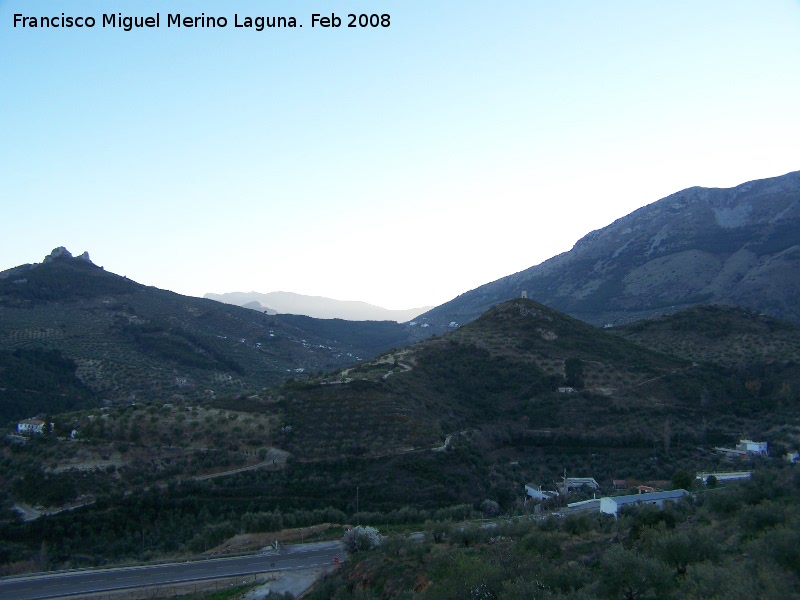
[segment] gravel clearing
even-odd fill
[[[297,598],[301,597],[319,578],[338,568],[332,564],[331,566],[299,571],[289,571],[281,573],[274,580],[253,589],[243,596],[243,600],[262,600],[271,592],[280,593],[284,593],[288,592]]]

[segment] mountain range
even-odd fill
[[[182,398],[196,400],[251,391],[311,372],[347,365],[409,342],[408,328],[391,321],[350,322],[337,319],[316,319],[295,315],[269,315],[207,299],[184,296],[137,283],[93,264],[86,253],[77,258],[60,246],[40,263],[24,265],[0,272],[0,420],[23,418],[44,410],[67,409],[62,388],[69,387],[77,404],[85,404],[90,397],[114,403]]]
[[[197,400],[244,393],[314,373],[352,366],[392,348],[399,348],[468,323],[505,301],[522,295],[593,325],[618,325],[667,314],[696,305],[729,304],[798,323],[800,316],[800,172],[748,183],[729,189],[690,188],[644,207],[581,239],[572,250],[526,270],[472,290],[404,324],[393,322],[408,316],[372,313],[381,320],[351,321],[286,314],[265,314],[267,305],[274,309],[359,311],[370,305],[285,294],[221,294],[229,302],[258,303],[256,311],[206,298],[192,298],[140,284],[95,266],[87,253],[75,258],[64,248],[56,248],[42,263],[23,265],[0,272],[0,407],[0,419],[31,415],[47,406],[66,408],[70,403],[54,402],[54,383],[61,380],[79,405],[92,399],[116,402],[178,398]],[[725,351],[700,347],[699,355]],[[64,383],[68,371],[78,379]],[[10,382],[11,373],[25,374]],[[646,336],[634,340],[647,344]]]
[[[232,292],[220,294],[208,293],[204,295],[205,298],[256,310],[269,314],[288,314],[303,315],[320,319],[341,319],[353,321],[383,321],[388,320],[400,323],[406,322],[433,308],[432,306],[399,310],[392,310],[359,301],[343,301],[317,296],[310,296],[289,292],[278,292],[269,293],[247,292]]]
[[[565,471],[610,485],[612,479],[667,480],[679,469],[719,470],[723,465],[712,447],[733,444],[742,436],[769,441],[772,454],[799,446],[797,392],[800,387],[800,327],[741,308],[697,305],[659,318],[611,328],[596,327],[523,297],[497,304],[470,323],[410,345],[406,339],[413,327],[390,322],[355,322],[263,313],[143,286],[59,250],[42,263],[0,273],[0,408],[4,420],[50,411],[55,432],[77,431],[80,443],[4,446],[0,485],[8,525],[0,533],[0,549],[20,561],[37,555],[44,542],[57,565],[69,566],[203,552],[242,532],[269,532],[293,525],[338,522],[356,513],[377,524],[390,514],[417,524],[425,513],[458,520],[488,499],[503,513],[524,508],[524,482],[551,482]],[[79,502],[85,506],[24,525],[10,515],[14,501],[55,508]],[[365,350],[364,361],[343,353],[348,339]],[[105,398],[114,406],[97,408]]]
[[[569,251],[530,268],[476,288],[418,317],[437,332],[446,331],[450,322],[467,323],[500,302],[523,295],[594,325],[617,325],[664,314],[697,304],[724,304],[744,307],[789,321],[800,322],[800,171],[781,176],[749,182],[729,189],[691,187],[639,209],[604,228],[587,234]]]

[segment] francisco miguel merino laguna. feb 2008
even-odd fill
[[[272,28],[302,28],[303,24],[298,22],[294,16],[241,16],[236,12],[231,19],[225,16],[208,16],[203,13],[198,16],[185,16],[180,13],[167,13],[164,17],[159,13],[147,16],[128,16],[121,13],[104,13],[100,17],[67,15],[63,11],[60,16],[27,16],[17,12],[13,16],[13,28],[32,29],[64,29],[75,28],[79,29],[99,27],[117,29],[128,32],[135,29],[160,28],[163,24],[168,28],[182,28],[223,29],[232,24],[235,29],[251,29],[257,31]],[[312,28],[385,28],[391,27],[391,14],[348,14],[344,18],[332,13],[328,16],[315,13],[310,16],[310,23]]]
[[[27,16],[17,12],[13,17],[13,27],[33,29],[40,28],[93,28],[99,25],[104,28],[116,28],[125,31],[147,28],[160,28],[163,24],[169,28],[225,28],[232,23],[235,28],[249,28],[262,32],[265,28],[284,27],[301,27],[295,17],[275,16],[241,16],[237,13],[230,19],[224,16],[208,16],[203,13],[198,16],[185,16],[179,13],[168,13],[163,18],[159,12],[149,16],[127,16],[120,13],[103,14],[99,17],[66,15],[63,11],[60,16]]]

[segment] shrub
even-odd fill
[[[492,500],[486,499],[481,503],[480,508],[484,515],[489,517],[496,516],[500,511],[499,504]]]
[[[783,568],[793,572],[796,575],[800,575],[800,532],[788,527],[780,527],[767,533],[756,546],[760,554],[769,556]]]
[[[675,472],[672,477],[672,483],[675,489],[682,489],[689,490],[694,482],[695,477],[692,473],[684,469],[680,469]]]
[[[440,543],[444,541],[450,529],[449,525],[443,522],[425,521],[424,528],[426,531],[426,537],[430,538],[433,543]]]
[[[562,554],[562,549],[561,545],[562,539],[561,535],[556,533],[533,531],[522,538],[521,545],[523,549],[539,555],[547,559],[556,560],[560,558]]]
[[[348,554],[354,554],[360,551],[369,550],[379,545],[381,540],[380,535],[376,529],[368,526],[357,526],[352,529],[345,532],[342,541]]]

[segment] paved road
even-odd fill
[[[280,553],[266,555],[262,554],[231,558],[212,559],[189,562],[115,569],[97,569],[6,578],[0,579],[0,600],[30,600],[76,596],[92,593],[159,585],[166,585],[276,571],[305,569],[331,565],[336,557],[343,556],[343,548],[339,542],[287,546],[282,548]]]

